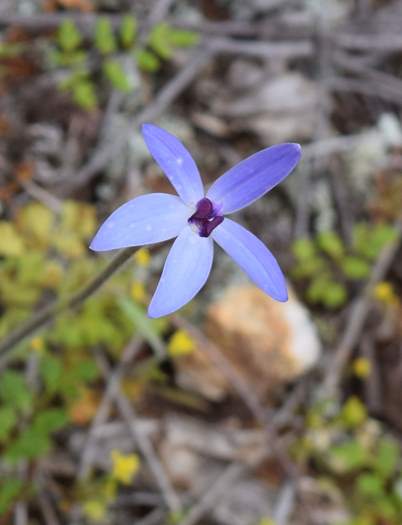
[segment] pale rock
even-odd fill
[[[205,331],[209,339],[220,349],[224,356],[246,384],[252,385],[255,392],[261,399],[265,399],[277,389],[305,372],[315,364],[320,356],[321,346],[314,326],[305,308],[291,292],[287,303],[276,302],[251,284],[233,286],[208,308],[205,326]],[[196,350],[184,360],[177,360],[178,381],[181,386],[198,392],[209,399],[218,400],[224,398],[232,388],[228,381],[217,368],[200,344]]]
[[[313,366],[320,355],[320,343],[314,326],[304,307],[291,292],[288,302],[282,303],[275,301],[253,285],[247,284],[230,288],[222,298],[208,308],[206,327],[206,332],[211,339],[216,342],[233,365],[254,387],[259,394],[263,396],[280,385],[292,380]]]

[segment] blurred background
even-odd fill
[[[0,525],[128,524],[147,525],[400,525],[402,521],[401,405],[402,367],[401,240],[402,164],[402,0],[0,0]],[[301,142],[303,161],[282,185],[235,217],[269,245],[287,276],[291,299],[278,304],[255,288],[219,248],[210,280],[197,298],[176,314],[157,320],[148,319],[145,312],[169,248],[166,243],[140,250],[93,296],[77,300],[72,309],[53,310],[105,268],[112,255],[90,253],[87,247],[100,222],[121,203],[149,191],[174,192],[148,152],[138,129],[143,121],[155,122],[178,136],[192,152],[207,185],[241,159],[274,143]],[[50,308],[49,323],[13,332],[43,309]]]

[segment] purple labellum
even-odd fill
[[[212,202],[207,198],[203,198],[197,203],[196,207],[196,211],[188,220],[188,224],[196,226],[199,237],[208,237],[216,227],[220,225],[224,219],[224,217],[216,214],[215,208]]]
[[[214,208],[212,202],[207,198],[203,198],[197,203],[196,207],[196,211],[193,215],[192,218],[197,219],[208,219],[213,218],[214,214],[213,216]]]

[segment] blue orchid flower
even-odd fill
[[[301,149],[298,144],[288,143],[272,146],[256,153],[237,164],[215,181],[205,195],[200,175],[194,160],[182,143],[173,135],[152,124],[143,124],[142,129],[143,137],[152,156],[166,175],[177,192],[178,196],[162,193],[153,193],[136,197],[116,209],[100,227],[90,245],[91,250],[102,251],[157,243],[176,237],[167,257],[160,280],[149,306],[148,313],[150,317],[160,317],[176,311],[192,299],[204,285],[210,273],[213,260],[214,240],[241,267],[255,284],[273,298],[279,301],[286,301],[288,296],[285,279],[275,257],[260,240],[246,229],[226,216],[247,206],[265,194],[280,182],[294,169],[301,156]]]

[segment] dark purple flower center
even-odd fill
[[[223,222],[224,217],[218,214],[219,212],[215,210],[212,202],[207,198],[202,198],[197,204],[195,213],[188,219],[188,223],[197,227],[198,233],[201,237],[208,237],[217,226]]]

